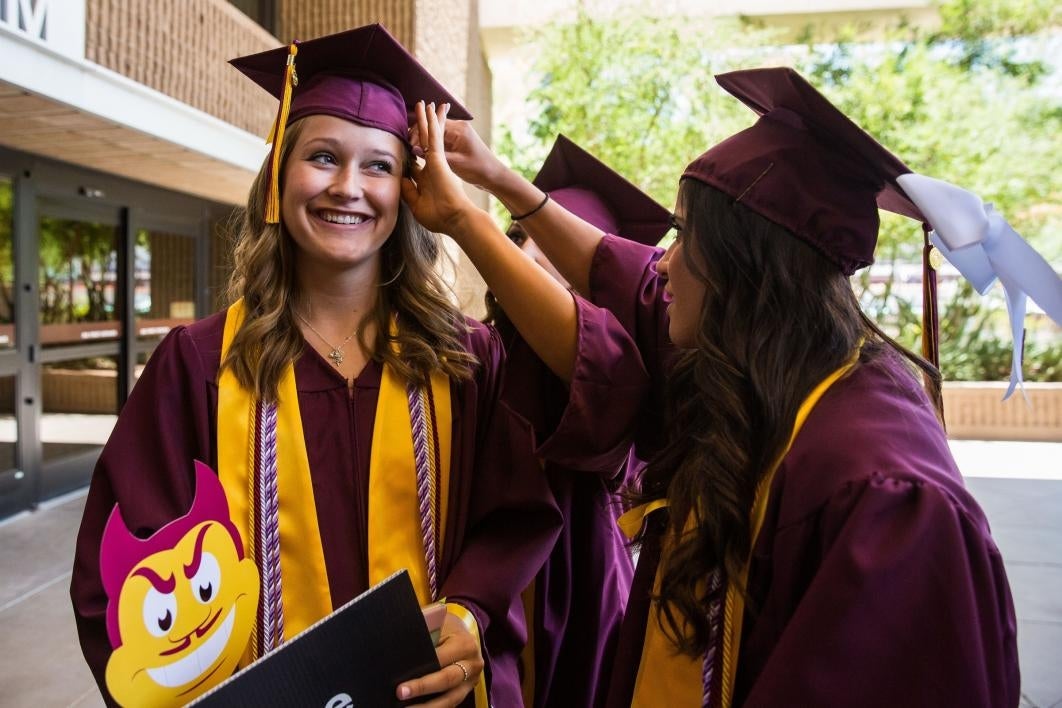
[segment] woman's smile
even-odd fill
[[[359,226],[371,220],[371,216],[361,213],[353,213],[322,209],[315,212],[315,216],[319,219],[333,225],[354,226]]]

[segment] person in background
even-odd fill
[[[524,595],[530,637],[522,662],[525,707],[599,706],[604,701],[619,630],[634,569],[627,544],[616,523],[623,500],[614,492],[628,481],[626,459],[618,465],[614,457],[609,460],[571,460],[573,468],[546,460],[543,467],[564,518],[564,528],[548,560]],[[551,199],[603,231],[621,235],[654,246],[668,231],[669,212],[635,186],[563,135],[558,137],[532,183],[550,194]],[[489,322],[499,330],[509,356],[506,385],[537,392],[539,400],[556,402],[550,409],[562,409],[568,392],[519,337],[492,292],[485,295]],[[517,218],[505,234],[535,262],[567,288],[567,284],[522,229]],[[553,425],[547,420],[532,421],[533,429],[543,429]]]
[[[949,450],[937,405],[940,377],[934,366],[890,340],[860,309],[848,276],[872,262],[878,231],[878,205],[922,219],[899,181],[911,170],[844,116],[791,68],[732,72],[716,79],[761,116],[757,122],[695,158],[681,175],[674,222],[678,238],[667,254],[605,234],[566,210],[492,156],[467,126],[424,113],[418,129],[432,159],[404,185],[404,196],[418,217],[447,229],[471,258],[528,344],[557,372],[569,371],[575,333],[571,301],[551,294],[548,276],[531,266],[463,197],[450,170],[493,194],[514,213],[536,212],[520,223],[569,283],[611,309],[620,321],[640,321],[641,358],[666,397],[663,410],[633,408],[626,399],[600,400],[599,416],[633,415],[630,426],[659,424],[663,444],[649,460],[635,508],[623,519],[626,530],[642,543],[611,678],[608,706],[941,706],[1017,706],[1020,697],[1014,607],[1002,560],[981,510],[966,490]],[[663,329],[677,351],[672,363],[656,345]],[[563,419],[553,435],[566,435]]]
[[[99,571],[101,533],[116,503],[131,532],[143,538],[186,512],[193,495],[193,460],[201,460],[217,470],[235,524],[262,578],[260,612],[241,666],[252,662],[397,570],[408,569],[420,604],[445,600],[448,611],[437,648],[440,670],[394,687],[398,698],[433,705],[520,705],[518,661],[525,639],[519,596],[547,559],[562,521],[525,431],[499,402],[507,357],[496,331],[460,314],[434,267],[441,248],[437,237],[418,223],[400,201],[400,185],[415,159],[408,138],[409,112],[416,99],[447,101],[461,118],[472,117],[378,24],[234,60],[235,67],[280,100],[272,149],[252,187],[235,247],[230,306],[225,311],[170,333],[154,353],[119,418],[95,470],[77,543],[71,593],[83,652],[109,703],[103,672],[112,648],[106,628],[107,601]],[[610,322],[582,301],[581,357],[613,356],[613,350],[597,343]]]

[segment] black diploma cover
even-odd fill
[[[386,579],[305,630],[274,651],[234,675],[190,704],[201,708],[217,708],[235,706],[301,706],[325,708],[371,708],[404,705],[395,695],[399,682],[439,670],[436,653],[407,572],[403,570]]]

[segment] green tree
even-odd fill
[[[1044,58],[1062,48],[1062,12],[1049,0],[949,0],[939,6],[941,25],[929,32],[901,21],[875,42],[856,41],[858,27],[825,32],[808,27],[797,44],[784,44],[777,33],[742,19],[713,21],[628,14],[600,20],[580,13],[573,22],[551,24],[532,33],[540,57],[532,69],[542,78],[527,98],[528,127],[499,126],[498,151],[525,174],[533,175],[557,133],[565,133],[666,205],[673,204],[681,168],[710,145],[753,122],[755,116],[716,85],[711,75],[731,69],[783,65],[795,66],[846,113],[917,171],[964,186],[994,205],[1050,262],[1062,262],[1062,173],[1057,169],[1062,121],[1059,78]],[[1005,378],[1009,368],[1009,346],[1001,336],[1006,329],[1005,312],[985,306],[972,289],[945,282],[941,293],[952,293],[942,304],[942,367],[950,378]],[[910,299],[911,286],[892,276],[875,283],[866,269],[855,280],[867,310],[912,347],[920,336],[920,305]],[[904,265],[919,262],[922,243],[921,225],[884,212],[875,272],[899,273]],[[1062,380],[1058,364],[1062,342],[1056,333],[1045,342],[1029,339],[1027,359],[1057,364],[1025,367],[1030,379]]]
[[[735,20],[698,27],[673,18],[623,14],[601,21],[581,12],[573,23],[554,23],[530,35],[540,58],[533,69],[542,79],[527,98],[529,121],[528,127],[498,126],[497,151],[526,176],[534,175],[559,132],[600,157],[663,204],[673,205],[680,171],[709,144],[752,123],[751,114],[719,89],[712,76],[732,66],[731,60],[712,50],[721,46],[753,46],[768,40],[772,34]]]
[[[40,265],[41,323],[48,324],[107,321],[115,316],[113,275],[116,264],[116,232],[113,226],[47,217],[40,219]]]

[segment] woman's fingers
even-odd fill
[[[446,666],[458,660],[466,661],[466,669],[478,673],[482,666],[482,659],[479,654],[478,644],[473,636],[463,626],[459,626],[454,622],[444,623],[444,629],[449,630],[440,641],[436,648],[438,660],[441,666]]]
[[[426,133],[422,133],[422,138],[426,139],[425,151],[427,159],[433,159],[437,161],[445,161],[443,150],[444,143],[442,126],[445,120],[445,115],[448,110],[445,104],[438,106],[434,102],[428,104],[425,111],[425,117]]]
[[[437,152],[445,159],[445,141],[444,137],[446,120],[450,107],[448,102],[435,107],[433,103],[433,115],[430,124],[432,139],[432,151]]]
[[[445,666],[441,670],[407,682],[399,686],[397,694],[400,699],[405,700],[420,697],[427,697],[426,701],[414,705],[430,708],[441,708],[459,705],[466,696],[474,689],[478,676],[473,677],[467,667],[471,662],[467,660],[460,660]]]
[[[484,662],[476,639],[455,615],[448,614],[443,623],[443,637],[436,648],[437,656],[441,670],[401,683],[397,689],[398,698],[405,700],[431,696],[423,705],[433,708],[444,706],[456,706],[474,688],[484,669]]]
[[[413,178],[403,178],[400,184],[400,189],[401,197],[412,210],[416,213],[416,206],[420,196],[418,188]]]
[[[424,101],[418,101],[415,105],[415,110],[416,124],[418,136],[418,142],[420,146],[425,152],[429,152],[430,143],[425,103]]]
[[[415,148],[420,147],[426,160],[433,160],[444,164],[446,159],[444,150],[445,140],[445,126],[450,107],[449,103],[441,104],[437,106],[434,102],[425,104],[422,100],[416,104],[417,140],[413,142]]]

